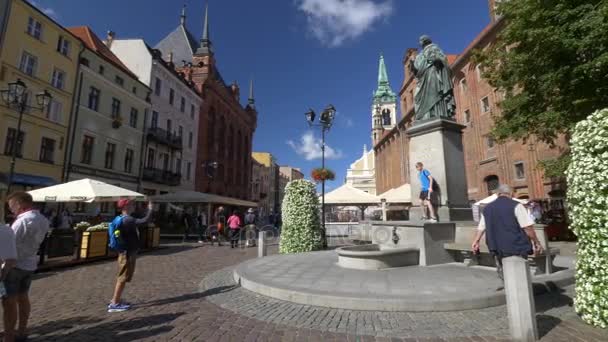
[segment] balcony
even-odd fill
[[[143,173],[143,180],[152,182],[160,184],[163,184],[171,186],[179,186],[181,182],[181,174],[163,170],[151,168],[144,168]]]
[[[183,149],[183,141],[182,137],[172,133],[166,130],[156,127],[148,128],[147,135],[148,139],[152,141],[156,141],[158,143],[162,144],[167,145],[172,148],[180,150]]]

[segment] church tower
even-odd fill
[[[392,91],[389,82],[383,55],[381,54],[380,56],[378,72],[378,85],[373,94],[372,115],[372,141],[374,145],[381,139],[384,130],[390,130],[396,126],[397,122],[397,116],[396,112],[397,108],[397,95]]]

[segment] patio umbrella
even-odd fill
[[[33,197],[34,202],[85,202],[89,203],[94,202],[113,202],[122,199],[144,200],[145,195],[126,189],[99,181],[90,179],[83,179],[35,190],[27,192]]]

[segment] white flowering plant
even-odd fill
[[[568,200],[570,211],[571,226],[578,239],[576,269],[575,277],[576,281],[574,302],[576,311],[584,321],[592,325],[604,328],[608,328],[608,108],[591,114],[588,118],[576,124],[571,141],[571,162],[566,173],[568,182]]]
[[[306,180],[295,180],[288,183],[285,189],[285,194],[282,206],[282,216],[283,222],[281,233],[279,252],[283,254],[308,252],[321,249],[323,245],[321,237],[322,237],[320,224],[319,207],[315,184]]]

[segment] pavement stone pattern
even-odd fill
[[[380,321],[379,326],[391,330],[399,329],[401,317],[420,329],[396,338],[357,334],[357,318],[363,322],[361,331],[370,331],[378,323],[373,314],[354,315],[350,325],[356,330],[346,330],[347,334],[318,329],[289,326],[289,316],[284,323],[271,323],[279,318],[282,312],[288,312],[290,303],[280,303],[254,294],[242,295],[247,291],[228,283],[219,285],[223,276],[224,282],[230,280],[230,267],[256,256],[257,248],[232,250],[228,247],[201,246],[196,244],[181,244],[141,255],[138,260],[134,281],[127,286],[124,298],[136,305],[132,310],[122,313],[106,313],[106,306],[112,294],[117,268],[115,261],[105,261],[36,275],[31,291],[32,315],[30,322],[31,341],[272,341],[505,341],[506,321],[496,323],[500,330],[488,331],[485,326],[474,319],[482,319],[473,312],[462,313],[461,321],[452,321],[450,326],[435,326],[440,322],[448,322],[444,313],[438,314],[392,316],[379,313],[377,317],[392,317],[392,320]],[[538,306],[541,317],[540,326],[544,341],[608,341],[608,331],[592,328],[581,322],[567,304],[570,300],[571,292],[543,298]],[[478,329],[475,336],[413,338],[435,330],[446,334],[451,326],[456,331],[472,331],[471,326]],[[316,308],[309,308],[312,319],[308,327],[330,324],[315,312]],[[273,318],[252,317],[247,310],[276,312]],[[208,285],[215,281],[217,286],[200,293],[201,280]],[[236,306],[235,301],[229,298],[240,296],[244,300]],[[269,253],[276,253],[278,247],[270,246]],[[256,300],[259,305],[255,307],[250,300]],[[294,317],[302,312],[290,312]],[[348,318],[343,325],[349,326]],[[347,314],[341,311],[341,318]]]

